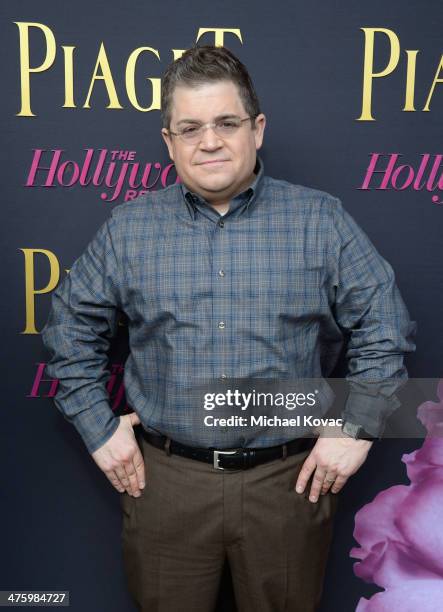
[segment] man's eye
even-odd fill
[[[222,121],[220,125],[224,128],[233,128],[237,126],[236,122],[232,121]]]
[[[195,133],[198,129],[198,127],[196,126],[191,126],[184,128],[182,131],[183,134],[190,134]]]

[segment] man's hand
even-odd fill
[[[337,429],[333,435],[337,437],[327,437],[321,433],[315,445],[305,461],[299,474],[295,488],[298,493],[303,493],[311,475],[315,471],[309,497],[310,502],[317,502],[320,494],[325,495],[330,487],[333,493],[338,493],[347,481],[349,477],[355,473],[365,461],[373,442],[365,440],[356,440]],[[329,428],[328,435],[332,435]]]
[[[133,426],[141,423],[136,413],[120,416],[120,422],[118,428],[111,437],[97,450],[91,455],[98,466],[105,474],[114,487],[120,492],[126,491],[131,495],[138,497],[141,495],[140,489],[143,489],[145,485],[145,475],[144,460],[134,434]]]

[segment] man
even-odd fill
[[[167,68],[162,85],[163,138],[182,182],[117,207],[53,295],[53,307],[42,337],[53,354],[47,369],[61,381],[56,404],[80,432],[95,462],[122,495],[124,559],[131,593],[142,611],[208,612],[214,608],[223,564],[228,558],[239,612],[310,612],[319,604],[338,491],[365,460],[374,438],[381,435],[386,417],[397,403],[394,395],[364,393],[367,380],[405,380],[403,353],[413,350],[414,328],[395,284],[393,272],[336,198],[325,193],[265,176],[262,159],[255,153],[261,148],[266,121],[245,66],[226,48],[193,47]],[[343,411],[345,425],[335,436],[305,437],[292,427],[277,431],[264,427],[205,427],[202,412],[190,403],[185,391],[205,380],[316,378],[331,374],[347,331],[350,335],[347,351],[351,389]],[[125,366],[125,389],[134,413],[116,418],[108,405],[106,353],[121,310],[128,318],[130,353]]]

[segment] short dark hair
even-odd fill
[[[232,81],[237,86],[240,98],[248,115],[252,117],[251,126],[255,127],[255,119],[260,112],[259,102],[250,76],[244,64],[230,51],[226,47],[204,46],[195,46],[184,52],[182,56],[170,64],[163,75],[161,95],[161,107],[163,127],[169,129],[171,117],[172,98],[175,87],[180,85],[192,87],[212,82],[225,81]]]

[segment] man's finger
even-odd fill
[[[322,487],[321,492],[322,495],[326,494],[336,480],[336,474],[334,474],[329,472],[327,473],[326,473]]]
[[[115,488],[121,493],[125,491],[125,489],[121,483],[115,472],[116,471],[107,471],[105,473],[108,479]]]
[[[325,479],[326,474],[326,470],[318,466],[314,474],[309,496],[309,500],[312,502],[317,502],[319,496]]]
[[[138,484],[139,488],[144,488],[146,483],[145,467],[144,463],[144,459],[142,454],[137,444],[137,449],[134,454],[133,461],[134,468],[137,476]]]
[[[305,460],[299,474],[296,484],[296,491],[299,493],[303,493],[308,482],[312,474],[316,467],[316,462],[312,455],[312,451]]]
[[[332,493],[338,493],[343,487],[346,483],[348,479],[348,477],[341,476],[337,476],[337,477],[331,489]]]
[[[123,465],[127,476],[129,480],[131,493],[134,496],[140,496],[140,492],[138,484],[137,474],[132,460],[131,460]]]
[[[127,492],[127,493],[132,495],[130,482],[128,476],[124,467],[123,463],[115,468],[115,472],[121,484]]]

